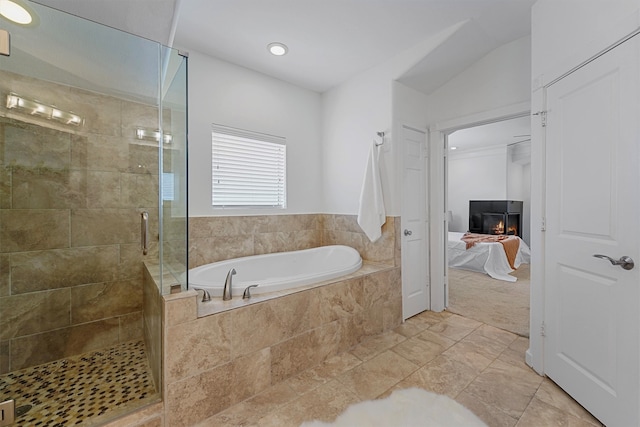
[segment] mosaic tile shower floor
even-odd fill
[[[159,400],[150,372],[143,341],[123,343],[115,347],[68,358],[14,372],[0,376],[0,400],[15,399],[17,412],[25,405],[32,405],[31,409],[16,418],[16,426],[92,426],[127,412],[132,407],[137,407]]]

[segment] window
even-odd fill
[[[286,208],[286,142],[284,138],[214,124],[212,132],[212,204],[214,208],[273,207]]]

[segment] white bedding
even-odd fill
[[[487,242],[477,243],[467,251],[466,244],[461,239],[465,233],[452,232],[448,232],[448,259],[449,267],[463,269],[485,273],[494,278],[500,280],[514,282],[518,279],[508,274],[513,271],[509,264],[502,244],[497,242]],[[520,239],[519,247],[514,264],[517,269],[522,263],[530,263],[530,250],[526,243]]]

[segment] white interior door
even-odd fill
[[[546,164],[547,228],[545,235],[545,333],[544,372],[608,427],[639,425],[639,309],[640,265],[628,270],[593,255],[602,254],[617,260],[624,255],[640,262],[639,240],[640,160],[639,60],[640,37],[635,37],[596,59],[547,88]]]
[[[402,126],[402,155],[403,183],[401,225],[401,229],[403,312],[403,319],[406,319],[425,310],[429,309],[428,257],[426,236],[427,224],[426,201],[426,132]]]

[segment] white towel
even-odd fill
[[[370,240],[374,242],[381,237],[381,227],[386,221],[386,216],[382,191],[378,158],[378,148],[374,143],[370,150],[365,172],[360,198],[357,222]]]

